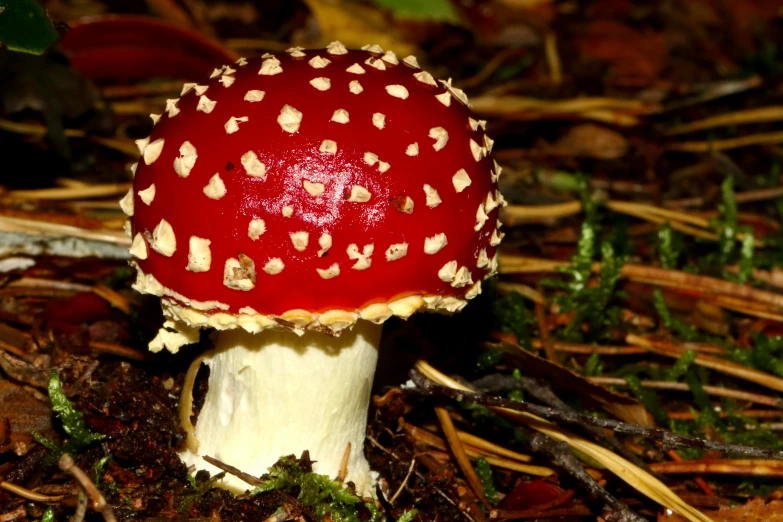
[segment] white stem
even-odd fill
[[[334,337],[310,331],[301,336],[289,331],[268,330],[258,334],[251,334],[240,329],[218,332],[216,348],[203,359],[210,369],[208,392],[194,431],[199,444],[197,455],[189,451],[180,454],[185,463],[215,473],[221,471],[204,461],[200,456],[208,455],[254,476],[260,476],[282,456],[294,454],[298,457],[308,449],[315,473],[337,477],[347,445],[351,444],[346,480],[354,482],[359,493],[370,497],[375,487],[364,453],[367,415],[382,326],[360,320],[351,330]],[[240,492],[250,487],[237,478],[227,474],[223,482],[224,487]]]

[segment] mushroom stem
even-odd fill
[[[300,336],[288,330],[267,330],[256,335],[240,329],[217,332],[216,348],[205,356],[204,362],[210,369],[208,392],[196,424],[195,435],[198,442],[198,455],[188,450],[180,454],[186,464],[215,473],[220,471],[200,457],[207,454],[254,476],[261,476],[282,456],[293,454],[297,456],[308,449],[315,472],[335,479],[339,474],[347,445],[351,444],[346,480],[354,483],[359,494],[371,497],[375,486],[364,452],[367,416],[382,327],[366,321],[360,321],[337,338],[309,330]],[[248,487],[237,477],[228,476],[222,481],[222,486],[239,493]]]

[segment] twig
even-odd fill
[[[557,47],[557,38],[555,33],[550,31],[545,36],[545,41],[544,43],[546,59],[549,71],[550,81],[553,85],[560,85],[562,82],[562,69],[561,62]]]
[[[503,63],[507,58],[519,52],[519,50],[514,48],[505,48],[496,53],[479,72],[467,78],[461,80],[460,85],[463,89],[467,89],[478,86],[490,77]]]
[[[770,106],[758,108],[742,110],[714,116],[699,120],[675,126],[665,132],[668,136],[704,130],[718,127],[757,123],[783,120],[783,106]]]
[[[726,459],[724,460],[694,460],[651,463],[650,467],[659,473],[666,474],[721,474],[744,475],[766,476],[783,477],[783,462],[776,460],[748,459],[744,460],[736,460]]]
[[[706,385],[702,387],[708,394],[723,397],[728,397],[736,399],[764,405],[776,408],[783,410],[783,399],[775,397],[768,396],[737,390],[715,386]],[[688,385],[684,383],[666,381],[642,380],[641,383],[643,387],[654,389],[660,389],[682,391],[690,391]],[[627,386],[625,379],[612,377],[588,377],[588,380],[594,383],[609,386]]]
[[[414,469],[416,462],[415,456],[414,458],[412,458],[406,475],[404,479],[396,491],[393,495],[389,500],[389,504],[392,506],[406,485]]]
[[[477,497],[486,508],[490,506],[484,495],[484,491],[483,484],[473,468],[463,446],[462,442],[459,438],[450,415],[446,409],[442,407],[436,407],[435,411],[442,428],[447,441],[459,467],[462,471],[469,485],[470,485]]]
[[[546,382],[526,376],[522,376],[517,382],[520,389],[524,390],[528,394],[549,406],[564,411],[574,411],[554,393],[552,389]],[[602,429],[586,425],[585,430],[595,437],[599,441],[610,447],[619,454],[643,469],[649,470],[646,463],[622,444],[614,437],[606,433]]]
[[[466,443],[467,433],[459,432],[460,439],[465,443],[465,452],[471,459],[483,458],[490,464],[497,467],[521,472],[529,475],[545,477],[555,474],[554,470],[548,467],[528,464],[533,458],[526,455],[518,454],[501,447],[499,452],[492,449],[483,449]],[[448,448],[447,443],[440,437],[428,431],[409,424],[404,424],[404,429],[415,442],[446,452]],[[450,459],[450,454],[446,454]]]
[[[694,358],[693,363],[745,380],[779,391],[783,391],[783,379],[777,377],[767,373],[756,370],[740,364],[715,357],[698,353]],[[677,358],[686,353],[687,349],[673,343],[632,334],[628,334],[625,340],[630,344],[646,348],[657,354],[673,358]]]
[[[783,131],[766,133],[753,134],[735,138],[707,141],[699,141],[675,143],[667,145],[665,149],[673,151],[696,153],[706,153],[715,150],[729,150],[751,146],[769,144],[775,144],[783,142]]]
[[[80,490],[77,497],[77,504],[76,509],[74,513],[70,519],[70,522],[82,522],[86,514],[89,499],[88,498],[84,491]]]
[[[487,396],[479,393],[469,392],[435,384],[416,369],[410,371],[411,378],[420,389],[406,390],[410,393],[418,392],[427,395],[439,394],[457,400],[465,400],[486,406],[499,407],[514,411],[532,414],[544,418],[581,426],[587,425],[614,430],[615,432],[636,435],[662,442],[665,451],[671,448],[699,448],[707,450],[741,455],[754,458],[783,459],[783,450],[766,449],[707,440],[673,433],[662,429],[645,427],[611,419],[599,418],[570,411],[564,411],[498,397]]]
[[[510,408],[493,406],[489,408],[498,414],[519,424],[543,433],[559,441],[565,442],[575,450],[595,459],[602,464],[617,477],[636,490],[657,503],[680,514],[691,522],[713,522],[710,518],[683,500],[680,496],[654,476],[618,455],[595,443],[575,435],[547,420],[534,414],[517,411]],[[415,368],[433,382],[454,390],[470,392],[469,388],[462,383],[445,375],[422,360],[415,362]]]
[[[93,503],[93,507],[96,511],[100,512],[106,522],[117,522],[111,507],[106,501],[101,493],[85,473],[75,463],[72,457],[68,453],[63,453],[58,462],[59,469],[72,475],[90,497]]]
[[[203,456],[203,460],[217,467],[223,471],[235,476],[251,486],[259,486],[263,484],[263,481],[255,477],[217,459],[207,455]]]
[[[713,83],[702,92],[693,96],[676,100],[665,105],[662,111],[667,112],[707,102],[722,97],[728,96],[746,91],[761,86],[763,83],[762,77],[755,75],[746,79],[736,80],[726,80]]]
[[[0,481],[0,488],[15,494],[26,499],[36,502],[47,503],[56,503],[63,499],[66,495],[49,496],[40,494],[9,482],[4,481]]]
[[[633,512],[622,502],[597,483],[584,469],[572,452],[566,442],[554,440],[543,433],[537,432],[530,438],[530,445],[533,450],[546,454],[566,471],[585,485],[593,496],[602,500],[617,512],[617,516],[612,516],[611,521],[630,521],[645,522],[643,518]]]
[[[449,495],[433,484],[431,480],[421,472],[414,470],[414,474],[425,484],[432,489],[441,497],[445,500],[453,507],[459,511],[469,522],[476,522],[472,515],[459,507]],[[398,462],[403,461],[399,456],[378,442],[375,438],[370,435],[367,435],[367,440],[374,446],[382,452]]]

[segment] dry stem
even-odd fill
[[[85,473],[75,463],[72,457],[68,453],[63,453],[58,462],[59,468],[73,476],[92,500],[93,507],[96,511],[101,513],[106,522],[117,522],[111,507],[106,501],[101,493]]]

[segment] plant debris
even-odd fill
[[[0,174],[0,521],[104,520],[478,522],[565,518],[721,522],[780,518],[783,468],[783,125],[780,46],[783,30],[779,1],[632,2],[623,0],[508,2],[271,1],[197,0],[132,3],[42,0],[34,18],[9,32],[0,25],[0,149],[6,165],[25,165],[24,172],[7,167]],[[196,422],[207,388],[207,373],[195,360],[210,347],[210,337],[176,355],[150,353],[146,346],[163,321],[158,303],[133,291],[119,199],[131,182],[136,140],[150,133],[149,113],[158,113],[189,82],[238,57],[325,45],[334,39],[354,48],[373,42],[402,56],[414,53],[425,68],[465,89],[478,116],[485,119],[503,174],[499,180],[505,199],[499,278],[457,318],[424,315],[387,322],[364,453],[379,476],[375,498],[359,498],[350,483],[313,473],[309,455],[284,456],[260,478],[210,458],[223,473],[189,472],[178,456],[188,442],[182,423]],[[71,33],[41,56],[13,52],[11,47],[42,52],[57,35],[50,21],[73,25]],[[247,491],[236,495],[216,486],[225,472],[247,481]],[[120,32],[117,18],[96,19],[102,13],[135,15],[133,32]],[[86,16],[102,28],[86,40]]]

